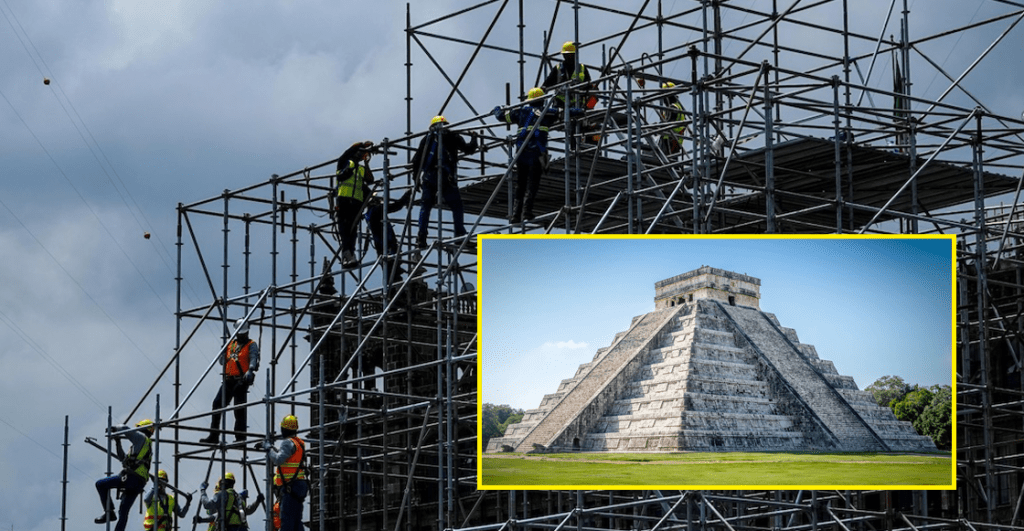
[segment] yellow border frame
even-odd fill
[[[700,490],[956,490],[957,419],[956,400],[957,393],[955,377],[957,336],[956,329],[957,272],[956,267],[956,235],[843,235],[837,234],[821,235],[641,235],[618,234],[614,235],[479,235],[477,253],[477,452],[477,490]],[[484,263],[483,245],[490,239],[498,240],[517,239],[675,239],[732,240],[773,239],[782,240],[815,239],[919,239],[948,240],[950,247],[950,272],[951,280],[950,303],[950,337],[951,341],[950,366],[952,433],[952,447],[950,451],[950,483],[946,485],[541,485],[482,485],[483,470],[482,461],[482,412],[483,398],[482,375],[482,317],[483,309],[482,298],[485,287],[483,275]]]

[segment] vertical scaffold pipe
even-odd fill
[[[228,274],[230,265],[229,258],[229,248],[230,218],[229,214],[230,190],[226,189],[223,192],[223,233],[222,282],[221,300],[222,304],[222,335],[221,344],[225,345],[230,335],[228,321],[229,317],[228,288],[229,283]],[[229,398],[226,387],[223,383],[226,376],[226,362],[222,366],[219,382],[220,407],[225,408],[229,406]],[[226,411],[221,416],[220,426],[214,426],[221,431],[210,433],[219,439],[226,431],[228,413]]]
[[[833,109],[834,115],[833,119],[835,148],[834,149],[835,183],[835,203],[836,225],[836,234],[842,234],[842,191],[841,174],[842,170],[841,157],[841,149],[839,103],[839,79],[837,75],[832,77],[833,95]]]
[[[765,186],[766,216],[766,232],[770,234],[776,232],[775,221],[774,188],[773,127],[772,102],[771,85],[765,82],[764,95],[765,115],[765,169],[766,173]],[[763,66],[767,69],[769,66],[766,61]]]
[[[68,415],[65,415],[63,451],[62,476],[62,482],[61,521],[61,531],[65,531],[66,527],[66,519],[67,486],[68,482],[67,477],[68,451],[69,444],[68,441],[69,430],[68,423]]]
[[[634,233],[634,204],[633,199],[635,158],[634,141],[633,114],[634,102],[632,93],[631,70],[627,64],[624,76],[626,80],[626,95],[627,107],[626,111],[627,121],[627,219],[627,231],[630,235]]]
[[[176,246],[175,301],[176,308],[175,313],[175,352],[179,353],[182,345],[181,332],[182,295],[181,291],[182,283],[182,251],[183,245],[182,216],[183,204],[179,202],[177,210]],[[181,385],[180,362],[180,356],[175,356],[174,365],[174,406],[175,412],[180,406],[180,389]],[[179,423],[174,423],[174,450],[175,459],[173,471],[176,479],[179,475],[179,464],[180,460],[178,457],[180,449],[179,443],[180,435]]]
[[[278,199],[279,182],[280,178],[276,173],[271,175],[272,184],[271,247],[271,286],[273,286],[271,294],[271,308],[275,309],[279,308],[277,297],[278,273],[277,269],[278,265],[277,261],[278,257],[278,229],[279,223],[283,231],[283,224],[279,221],[278,214],[280,206]],[[277,313],[272,311],[271,332],[271,348],[266,350],[272,353],[276,353],[277,349],[276,337],[277,333],[277,325],[276,327]],[[294,404],[291,407],[291,414],[295,413]],[[283,202],[283,190],[281,197]]]
[[[983,134],[982,123],[984,114],[981,108],[976,108],[974,112],[977,130],[973,140],[974,193],[976,238],[975,245],[975,264],[977,272],[977,284],[978,356],[983,389],[982,394],[983,433],[985,448],[985,493],[988,500],[995,500],[995,479],[993,474],[992,435],[993,428],[992,417],[992,382],[990,381],[987,337],[987,279],[986,220],[984,200],[983,145]],[[992,522],[992,503],[986,503],[987,520]]]
[[[292,199],[289,204],[292,215],[291,232],[292,232],[291,245],[291,283],[296,286],[298,279],[298,222],[297,217],[298,207],[298,203],[296,199]],[[299,313],[297,310],[297,290],[292,290],[291,303],[289,311],[292,315],[291,330],[298,330]],[[289,334],[291,337],[290,345],[291,355],[291,374],[295,374],[297,370],[296,360],[297,356],[297,334]],[[296,391],[295,383],[291,387],[291,391]]]
[[[702,145],[705,145],[698,136],[701,130],[700,126],[703,116],[698,105],[699,97],[699,88],[697,78],[697,63],[698,51],[695,46],[691,46],[688,51],[691,61],[691,107],[693,111],[693,133],[691,137],[692,145],[691,169],[692,181],[693,216],[693,232],[698,235],[701,231],[701,189],[702,185],[700,171],[698,167]]]
[[[107,448],[106,477],[110,477],[112,474],[112,438],[110,435],[112,432],[112,406],[108,406],[107,425]],[[113,504],[108,492],[107,501],[107,505],[104,510],[109,514],[113,511]],[[106,531],[110,531],[111,523],[108,518],[105,526]]]

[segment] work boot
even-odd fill
[[[526,221],[532,220],[534,216],[533,211],[533,202],[531,199],[527,199],[524,206],[522,219]]]
[[[345,250],[342,255],[342,268],[351,268],[355,266],[358,262],[355,255],[352,251]]]
[[[423,250],[427,249],[429,247],[428,246],[425,235],[418,235],[416,243],[418,249]]]
[[[514,202],[513,209],[513,213],[510,222],[513,224],[521,223],[522,219],[522,203],[518,200]]]
[[[219,436],[215,433],[211,433],[207,436],[199,440],[200,443],[211,444],[219,444]]]
[[[112,522],[117,520],[116,512],[109,511],[94,520],[95,524],[104,524],[108,522]]]

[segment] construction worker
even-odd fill
[[[547,150],[548,132],[550,126],[559,122],[559,111],[545,106],[543,89],[535,87],[528,92],[525,106],[506,110],[497,105],[492,111],[492,115],[500,121],[517,124],[519,128],[516,137],[516,152],[519,153],[516,165],[517,174],[511,223],[516,223],[533,218],[534,199],[538,189],[541,177],[547,164],[548,156]],[[579,109],[570,109],[570,115],[576,115],[583,112]]]
[[[155,426],[151,420],[143,419],[134,426],[139,429],[129,431],[129,427],[122,424],[111,426],[107,433],[115,438],[117,455],[122,464],[123,469],[120,474],[97,480],[96,487],[105,513],[94,520],[96,524],[103,524],[117,520],[115,531],[122,531],[126,528],[128,514],[134,501],[143,491],[149,476],[149,470],[153,453],[152,442]],[[110,495],[111,489],[123,489],[118,512],[114,513]],[[131,452],[125,455],[121,443],[121,438],[128,438],[132,444]]]
[[[470,133],[470,141],[466,142],[462,135],[447,128],[448,122],[444,116],[438,115],[431,120],[428,132],[423,138],[411,161],[413,170],[417,180],[417,189],[422,188],[421,207],[418,222],[417,246],[421,249],[426,248],[427,226],[431,211],[435,203],[439,187],[440,193],[452,214],[455,237],[467,234],[464,225],[464,209],[458,186],[457,170],[459,153],[472,154],[478,149],[477,133]]]
[[[260,359],[259,344],[249,338],[249,323],[244,319],[238,319],[235,324],[236,332],[235,337],[224,350],[224,355],[218,359],[224,367],[222,384],[212,403],[213,412],[211,420],[210,434],[199,442],[217,444],[220,440],[221,408],[225,407],[233,402],[236,406],[243,406],[247,401],[247,390],[254,382]],[[247,416],[245,407],[237,407],[235,411],[234,433],[236,442],[244,440],[247,427]]]
[[[672,92],[665,95],[662,99],[662,104],[664,108],[659,108],[658,113],[663,122],[673,122],[678,123],[686,120],[685,114],[677,93]],[[674,127],[669,131],[662,133],[660,144],[662,151],[667,155],[678,153],[681,149],[681,139],[686,127],[681,122],[678,126]],[[666,82],[661,85],[662,89],[670,90],[674,88],[675,84],[671,82]]]
[[[207,510],[208,514],[216,515],[212,527],[220,522],[224,522],[224,531],[247,531],[243,515],[244,507],[239,495],[234,489],[235,477],[232,472],[227,472],[215,488],[215,495],[210,499],[206,493],[207,483],[203,482],[200,487],[201,495],[200,504]]]
[[[546,93],[554,86],[570,80],[584,84],[572,90],[570,97],[570,108],[585,108],[587,103],[591,80],[590,75],[586,67],[578,62],[575,43],[568,41],[563,44],[561,51],[563,60],[553,68],[540,86]],[[560,109],[564,109],[566,105],[563,89],[559,88],[556,93],[554,104]]]
[[[408,206],[412,191],[408,190],[396,201],[392,201],[385,207],[383,198],[374,193],[369,202],[365,216],[366,221],[370,229],[373,244],[378,256],[386,256],[398,252],[397,241],[393,228],[386,218],[386,214],[390,214]],[[401,278],[402,272],[395,259],[386,259],[389,266],[389,273],[398,267],[397,278]]]
[[[297,436],[298,422],[294,415],[286,415],[280,424],[283,440],[279,449],[272,445],[257,444],[256,450],[266,448],[269,462],[277,466],[274,478],[274,482],[280,504],[281,531],[302,531],[303,502],[310,488],[306,477],[305,450],[305,442]]]
[[[176,505],[175,497],[167,492],[168,476],[164,470],[158,470],[158,482],[143,500],[146,507],[146,514],[144,522],[144,529],[148,531],[170,531],[173,527],[173,514],[182,519],[186,516],[191,500],[191,496],[186,494],[186,502],[184,506]]]
[[[342,246],[342,266],[348,268],[358,265],[358,260],[355,254],[355,247],[360,215],[365,205],[363,201],[369,199],[371,193],[370,184],[375,181],[368,165],[374,142],[366,141],[353,143],[338,159],[336,172],[337,192],[334,209],[336,228]]]

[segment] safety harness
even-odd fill
[[[126,456],[122,462],[123,466],[122,477],[127,473],[132,472],[140,476],[144,481],[148,480],[148,472],[150,467],[152,456],[150,449],[151,439],[147,436],[138,454],[130,455]]]

